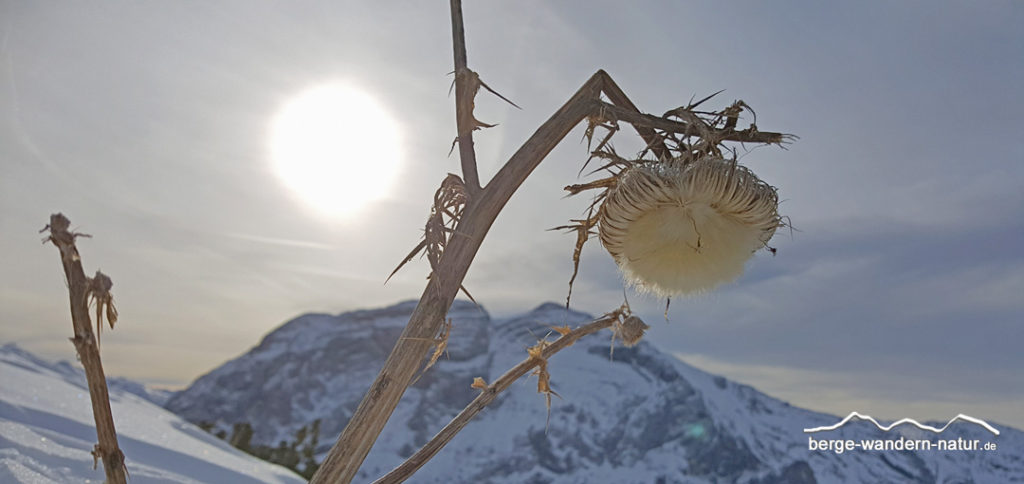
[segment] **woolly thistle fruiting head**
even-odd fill
[[[735,162],[715,157],[707,157],[691,162],[674,161],[637,163],[621,173],[615,186],[609,189],[600,209],[598,223],[601,242],[617,263],[628,282],[644,290],[666,297],[705,291],[735,279],[742,273],[745,263],[757,249],[764,247],[782,222],[777,210],[778,198],[775,188],[762,181],[751,171]]]

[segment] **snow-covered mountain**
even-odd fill
[[[532,379],[518,381],[409,481],[413,482],[736,483],[894,482],[985,483],[1024,482],[1024,433],[998,424],[999,436],[968,422],[955,422],[941,436],[905,425],[884,433],[869,422],[855,421],[837,430],[806,435],[802,429],[836,424],[841,418],[796,408],[744,386],[700,371],[644,342],[633,348],[617,347],[609,358],[611,332],[586,337],[549,360],[552,387],[562,398],[554,398],[548,426],[544,401]],[[166,407],[187,418],[230,434],[236,423],[247,422],[253,427],[252,443],[275,447],[290,441],[299,428],[321,420],[320,458],[329,448],[362,398],[416,305],[412,301],[381,309],[359,311],[338,315],[308,314],[292,320],[266,336],[257,347],[205,375],[169,400]],[[593,318],[549,302],[519,317],[494,321],[474,304],[457,300],[449,315],[454,321],[447,359],[442,358],[405,396],[358,474],[357,481],[369,481],[387,472],[426,441],[477,394],[469,385],[477,375],[489,382],[526,357],[525,348],[550,331],[549,326],[587,322]],[[819,440],[961,439],[995,443],[992,451],[898,450],[810,450],[809,437]]]
[[[85,374],[83,368],[72,364],[65,360],[57,362],[51,362],[38,357],[31,353],[22,349],[12,342],[0,347],[0,354],[4,355],[5,361],[12,362],[19,360],[26,364],[39,370],[45,370],[47,375],[58,377],[71,385],[80,386],[85,385]],[[158,406],[163,406],[174,392],[167,390],[150,388],[138,382],[123,378],[106,376],[109,392],[121,392],[135,395]]]
[[[88,391],[83,370],[65,362],[54,364],[42,360],[12,344],[0,347],[0,483],[43,483],[104,482],[102,466],[94,470],[91,452],[96,441],[96,434]],[[296,483],[304,481],[287,469],[258,460],[235,449],[154,403],[166,398],[165,394],[148,390],[140,384],[121,379],[109,379],[110,399],[120,446],[125,456],[131,483]]]

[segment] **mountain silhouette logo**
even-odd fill
[[[940,428],[922,424],[911,418],[904,418],[894,422],[887,426],[883,426],[875,419],[868,415],[863,415],[857,412],[851,412],[850,414],[837,423],[830,426],[826,426],[804,429],[804,433],[811,433],[834,430],[840,428],[853,419],[866,420],[871,422],[878,428],[883,431],[888,431],[897,426],[904,424],[911,424],[921,429],[933,432],[938,434],[943,432],[953,423],[957,421],[964,421],[979,425],[995,435],[1001,434],[998,430],[983,420],[963,414],[959,414],[948,421],[945,425]]]

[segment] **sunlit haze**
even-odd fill
[[[379,103],[366,92],[344,84],[325,84],[300,93],[286,103],[273,119],[270,137],[270,150],[275,172],[296,195],[314,209],[330,215],[347,216],[359,211],[363,205],[385,197],[393,187],[401,156],[401,143],[398,125]]]
[[[1024,1],[972,2],[630,2],[594,0],[549,2],[463,2],[468,64],[485,83],[523,108],[518,110],[481,88],[473,116],[493,126],[473,133],[481,183],[488,183],[506,160],[599,69],[605,70],[642,111],[659,114],[725,89],[703,106],[715,111],[741,99],[755,109],[758,129],[799,135],[787,148],[736,146],[741,163],[779,191],[780,213],[793,223],[770,240],[777,253],[757,252],[740,278],[703,296],[673,299],[665,322],[665,300],[628,292],[631,308],[652,326],[647,339],[658,348],[799,406],[843,416],[854,410],[881,418],[949,419],[956,412],[1024,428],[1024,297],[1024,88]],[[83,237],[77,245],[87,274],[100,269],[111,277],[120,319],[101,339],[106,373],[177,388],[257,345],[265,334],[300,314],[375,308],[420,297],[429,271],[427,259],[413,259],[384,285],[391,271],[422,238],[435,191],[449,173],[460,173],[454,105],[451,14],[447,2],[226,1],[211,2],[0,2],[0,324],[0,337],[48,359],[74,359],[68,297],[56,248],[39,240],[51,213],[64,212]],[[578,174],[589,153],[578,125],[531,174],[493,224],[463,284],[495,319],[526,312],[546,301],[566,301],[576,235],[548,230],[586,215],[589,196],[565,197],[564,186],[600,179]],[[623,303],[623,278],[595,237],[584,248],[572,295],[574,309],[601,315]],[[625,122],[612,141],[621,156],[633,156],[644,144]]]

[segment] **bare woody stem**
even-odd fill
[[[474,147],[473,132],[476,128],[476,123],[473,116],[473,97],[475,93],[468,89],[469,78],[472,74],[467,67],[467,58],[461,0],[450,0],[454,58],[454,71],[456,102],[457,139],[464,182],[471,200],[481,190]]]
[[[84,272],[78,251],[75,244],[75,237],[82,235],[69,231],[70,221],[61,213],[51,215],[49,225],[42,230],[50,229],[49,239],[59,250],[69,292],[74,337],[71,338],[85,371],[99,442],[93,450],[94,457],[101,459],[104,467],[107,482],[113,484],[126,484],[126,471],[123,452],[119,448],[109,400],[107,385],[89,313],[88,300],[89,280]]]
[[[403,463],[375,482],[375,484],[389,484],[402,482],[407,479],[433,457],[482,410],[496,399],[498,395],[538,365],[540,361],[545,360],[574,343],[582,337],[612,326],[618,316],[607,315],[586,325],[577,328],[544,347],[541,358],[529,357],[509,370],[488,386],[426,444]]]

